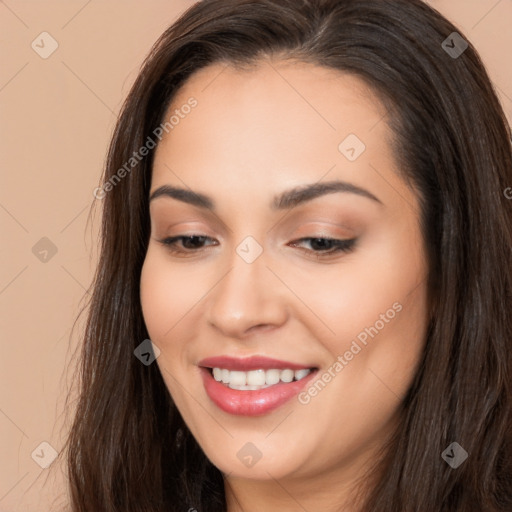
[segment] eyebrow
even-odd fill
[[[343,181],[332,181],[328,182],[317,183],[295,187],[292,189],[285,191],[274,197],[270,204],[271,209],[275,211],[294,208],[304,203],[328,194],[341,192],[346,193],[350,193],[367,198],[381,204],[384,204],[377,197],[367,190],[350,183]],[[215,211],[216,207],[215,203],[212,198],[204,194],[187,189],[167,185],[163,185],[156,189],[150,196],[150,201],[160,197],[169,197],[198,207]]]

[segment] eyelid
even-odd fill
[[[324,260],[333,259],[338,256],[352,252],[358,244],[358,238],[336,238],[322,235],[318,236],[313,235],[295,239],[288,243],[289,246],[295,247],[309,258],[314,257],[317,261]],[[202,239],[211,241],[215,239],[206,235],[194,233],[195,234],[182,234],[157,240],[157,241],[167,248],[169,252],[177,257],[191,257],[202,254],[211,247],[219,244],[210,244],[197,248],[188,249],[186,248],[177,248],[184,239]],[[308,249],[297,246],[301,243],[318,241],[323,240],[333,244],[329,249],[317,251],[313,249]]]
[[[299,232],[299,236],[309,236],[312,234],[320,234],[327,237],[344,237],[346,238],[355,236],[357,230],[361,227],[359,218],[354,218],[351,214],[345,213],[342,216],[335,212],[315,212],[306,213],[303,217],[302,213],[289,227],[295,232]],[[294,229],[294,226],[299,226],[298,229]],[[312,216],[315,220],[310,220]],[[289,222],[285,219],[285,223]]]

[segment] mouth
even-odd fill
[[[205,390],[212,402],[223,411],[233,415],[250,416],[255,416],[267,414],[283,405],[299,393],[318,371],[317,367],[302,365],[259,356],[249,358],[239,359],[228,357],[217,357],[201,361],[199,365]]]
[[[260,390],[277,384],[281,382],[284,383],[298,382],[315,370],[314,368],[304,368],[299,370],[287,369],[259,369],[248,371],[240,371],[223,368],[213,367],[215,368],[207,368],[215,380],[232,389],[241,390]]]

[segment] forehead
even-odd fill
[[[264,60],[249,68],[241,69],[220,62],[195,72],[180,89],[164,117],[179,116],[179,122],[163,138],[156,149],[151,188],[170,183],[189,187],[195,190],[216,190],[222,188],[235,192],[262,193],[269,188],[277,189],[321,180],[324,175],[329,179],[345,179],[361,185],[374,181],[378,189],[386,169],[376,173],[375,168],[396,168],[390,147],[391,133],[384,119],[387,110],[364,81],[352,75],[314,65],[288,61]],[[197,103],[193,109],[183,108],[192,99]],[[350,159],[347,150],[354,150],[358,159]]]
[[[270,109],[277,113],[286,111],[287,117],[263,118],[266,124],[276,126],[290,118],[309,120],[311,129],[322,128],[332,131],[344,128],[344,120],[355,129],[359,126],[364,129],[367,124],[363,120],[381,119],[386,110],[375,93],[362,79],[354,75],[308,63],[286,60],[263,59],[251,65],[241,68],[227,63],[216,63],[203,68],[191,75],[178,91],[169,109],[169,113],[184,104],[191,95],[197,98],[205,115],[210,111],[221,108],[225,114],[221,118],[227,118],[230,112],[236,114],[238,123],[244,120],[244,114],[250,115],[251,119],[261,121],[264,114]],[[351,114],[365,114],[357,119]],[[309,125],[301,127],[303,133]]]

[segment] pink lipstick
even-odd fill
[[[312,378],[317,371],[315,367],[259,356],[243,358],[235,358],[227,356],[220,356],[205,359],[199,362],[202,377],[205,390],[210,399],[223,411],[234,415],[255,416],[267,414],[284,404],[299,393]]]

